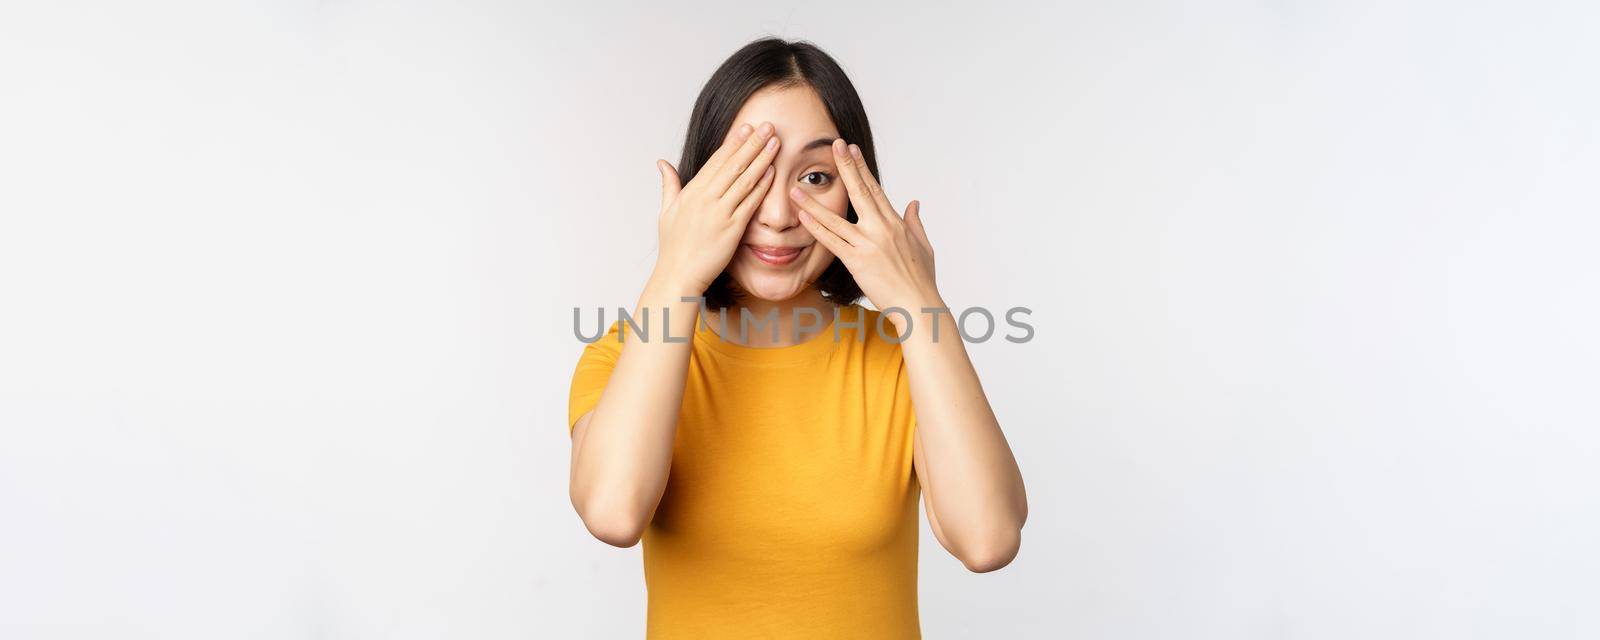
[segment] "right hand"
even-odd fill
[[[660,244],[655,274],[693,291],[693,295],[701,295],[726,267],[740,243],[750,219],[773,182],[775,174],[770,166],[777,153],[778,142],[770,122],[752,130],[748,124],[741,125],[705,163],[689,184],[683,186],[675,169],[666,160],[657,160],[662,177],[662,205],[658,225]]]

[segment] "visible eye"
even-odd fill
[[[820,186],[830,184],[834,177],[824,171],[814,171],[802,176],[801,181],[807,184],[815,186]]]

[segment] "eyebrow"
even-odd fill
[[[818,138],[808,143],[800,149],[800,153],[805,153],[820,147],[831,147],[832,143],[835,138]]]

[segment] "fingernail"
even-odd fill
[[[760,128],[760,132],[763,136],[767,135],[771,133],[773,129],[773,125],[769,122],[764,122]]]
[[[747,136],[751,133],[753,129],[750,125],[746,123],[741,125],[739,129],[739,134],[742,136]]]
[[[842,156],[846,154],[846,146],[842,138],[835,140],[832,146],[835,153]]]
[[[766,142],[765,149],[769,151],[775,149],[779,143],[779,138],[773,137]]]
[[[798,187],[793,187],[790,192],[791,197],[797,200],[803,199],[803,194],[802,190]]]
[[[862,154],[858,145],[852,144],[849,147],[852,155],[858,159],[862,159]]]

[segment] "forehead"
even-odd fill
[[[819,137],[833,138],[838,136],[837,129],[830,117],[822,100],[811,87],[802,85],[791,87],[768,87],[757,92],[748,99],[735,117],[730,132],[742,124],[750,124],[753,128],[763,122],[770,122],[774,125],[776,133],[786,145],[802,138],[808,140]]]

